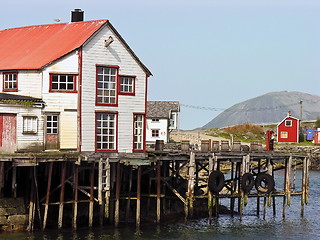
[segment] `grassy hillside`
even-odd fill
[[[265,133],[267,130],[271,130],[275,132],[276,132],[276,129],[277,125],[258,125],[252,124],[246,123],[248,124],[242,124],[224,128],[211,128],[203,130],[205,134],[215,137],[222,137],[228,139],[232,139],[232,137],[234,141],[249,142],[247,143],[254,142],[261,142],[263,145],[265,142]],[[315,123],[309,122],[305,122],[307,123],[302,123],[302,130],[304,133],[305,129],[306,129],[315,127]],[[311,143],[306,141],[304,141],[298,144],[302,145],[314,145]]]

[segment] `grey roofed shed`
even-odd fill
[[[180,112],[180,105],[178,101],[148,101],[147,104],[147,118],[165,118],[169,119],[170,117],[170,113],[173,112]]]

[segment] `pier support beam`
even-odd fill
[[[91,228],[93,225],[93,214],[94,198],[94,163],[92,163],[90,170],[90,194],[89,211],[89,227]]]
[[[74,172],[73,180],[74,184],[74,196],[73,213],[72,226],[75,231],[77,228],[77,223],[78,205],[78,195],[79,177],[79,166],[77,165],[75,165],[73,170]]]
[[[157,217],[156,221],[159,225],[160,222],[161,214],[161,162],[159,161],[157,161],[157,208],[156,213]]]
[[[138,165],[137,174],[137,194],[136,211],[136,227],[139,228],[140,228],[141,218],[140,204],[141,196],[141,168],[143,167],[139,166]]]
[[[196,166],[195,153],[193,152],[190,153],[189,166],[189,171],[188,186],[187,195],[188,211],[190,214],[191,219],[193,217],[194,207],[194,195],[195,177],[195,172]]]
[[[47,189],[46,198],[44,213],[43,224],[43,229],[41,230],[45,230],[47,221],[48,213],[49,204],[50,196],[51,183],[52,179],[53,162],[50,162],[49,166],[48,175]]]
[[[64,162],[62,163],[61,174],[61,186],[59,208],[58,225],[58,229],[62,229],[63,219],[63,213],[64,201],[65,183],[66,167],[66,163]]]
[[[3,197],[4,191],[3,193],[4,187],[4,179],[5,175],[4,162],[0,162],[0,197]]]
[[[117,164],[116,181],[116,193],[115,210],[115,217],[114,219],[115,223],[115,227],[118,227],[120,218],[119,220],[120,211],[119,206],[120,208],[120,198],[121,180],[121,166],[119,161]]]

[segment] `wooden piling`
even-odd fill
[[[34,176],[32,169],[30,172],[31,186],[30,198],[29,203],[29,209],[28,224],[27,231],[31,232],[32,230],[33,232],[34,226],[35,208],[35,199],[36,199],[35,195],[35,191]]]
[[[140,228],[141,220],[141,209],[140,211],[141,203],[141,166],[138,166],[137,173],[137,193],[136,210],[136,227],[139,228]]]
[[[291,154],[288,160],[287,169],[286,174],[287,172],[286,187],[287,203],[288,206],[290,206],[291,202],[291,175],[292,159],[292,154]]]
[[[0,198],[3,197],[4,184],[5,180],[4,182],[5,174],[5,163],[0,161]]]
[[[133,173],[132,166],[129,166],[129,176],[128,183],[129,181],[128,188],[128,197],[126,205],[126,216],[125,214],[126,221],[128,221],[130,217],[130,208],[131,198],[132,182]]]
[[[78,205],[78,195],[79,177],[79,167],[78,165],[74,165],[73,175],[74,187],[74,197],[73,212],[72,227],[75,231],[77,228],[77,223]]]
[[[12,197],[16,198],[17,196],[17,187],[16,174],[16,170],[17,172],[16,166],[13,166],[12,169]]]
[[[99,159],[98,170],[98,193],[99,211],[99,223],[101,227],[103,225],[104,213],[103,196],[103,158],[101,158]]]
[[[231,185],[231,196],[233,196],[234,192],[235,192],[236,184],[235,180],[234,167],[234,163],[232,160],[231,165],[231,182],[232,180]],[[231,214],[232,218],[234,216],[234,212],[235,198],[233,197],[231,197],[230,200],[230,206]]]
[[[307,177],[307,158],[304,158],[303,160],[302,177],[302,186],[301,203],[301,217],[305,216],[304,215],[304,206],[306,202],[306,187],[307,179],[306,181]]]
[[[47,189],[45,205],[43,221],[43,227],[42,225],[43,229],[41,230],[45,230],[47,221],[48,213],[49,204],[50,194],[51,184],[52,178],[53,162],[50,162],[49,165],[48,176]]]
[[[91,164],[90,173],[90,193],[89,210],[89,225],[88,223],[89,228],[91,228],[93,224],[93,215],[94,199],[94,163]]]
[[[159,225],[161,217],[161,162],[159,161],[157,161],[157,175],[156,173],[157,181],[157,206],[156,213],[157,217],[156,221]]]
[[[104,166],[103,172],[104,184],[103,191],[105,191],[105,208],[104,206],[105,213],[105,217],[108,219],[110,216],[109,206],[110,204],[110,198],[111,184],[110,186],[111,178],[110,165],[109,158],[107,158],[105,163]]]
[[[191,219],[193,217],[194,207],[194,194],[195,176],[195,168],[196,166],[195,153],[193,152],[190,153],[189,166],[189,173],[188,184],[187,197],[189,201],[189,211]]]
[[[118,162],[117,165],[116,182],[116,192],[115,209],[115,213],[114,215],[115,227],[118,227],[119,225],[119,217],[120,211],[119,213],[120,197],[121,179],[121,169],[120,162]]]
[[[212,222],[213,200],[213,195],[209,189],[207,190],[208,192],[208,208],[209,224],[213,223]],[[209,177],[212,171],[213,171],[214,163],[213,164],[214,158],[214,153],[211,154],[213,155],[209,157],[209,162],[208,173]]]
[[[256,211],[258,217],[260,214],[260,198],[258,194],[257,199],[257,210]],[[259,159],[258,162],[258,175],[261,171],[261,168],[260,170],[261,166],[261,159]]]
[[[287,189],[288,183],[287,185],[288,178],[287,180],[288,176],[287,172],[288,168],[287,170],[288,166],[288,160],[286,157],[285,162],[285,166],[284,181],[284,191],[283,202],[282,217],[285,218],[286,208],[286,195]]]
[[[64,162],[62,163],[61,172],[61,182],[60,195],[59,208],[58,225],[58,229],[62,229],[63,221],[63,214],[64,200],[65,184],[66,166],[66,162]]]

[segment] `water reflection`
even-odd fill
[[[320,172],[310,171],[310,192],[309,202],[305,209],[305,217],[300,218],[300,197],[291,197],[291,206],[286,206],[286,219],[282,218],[282,198],[277,198],[276,207],[277,215],[273,216],[272,207],[267,207],[266,216],[265,220],[260,212],[260,217],[256,216],[256,199],[249,199],[248,204],[244,209],[242,219],[238,216],[232,217],[228,215],[220,215],[219,218],[214,218],[211,225],[208,223],[208,219],[201,219],[190,221],[186,224],[182,223],[157,225],[155,224],[143,224],[138,231],[134,225],[128,226],[122,226],[116,229],[111,226],[98,227],[91,230],[85,229],[79,229],[74,232],[68,229],[62,231],[52,230],[48,230],[44,232],[26,233],[4,233],[0,234],[0,239],[17,240],[57,240],[91,240],[95,239],[120,240],[124,239],[147,240],[171,240],[175,239],[184,240],[205,239],[203,240],[231,239],[320,239],[320,216],[319,212],[320,198]],[[229,206],[230,201],[221,201],[222,204]],[[276,177],[281,179],[283,176],[280,171]],[[260,210],[264,209],[262,199]],[[297,171],[297,180],[301,173]],[[296,182],[297,187],[301,186],[301,183]],[[281,184],[276,187],[281,188]]]

